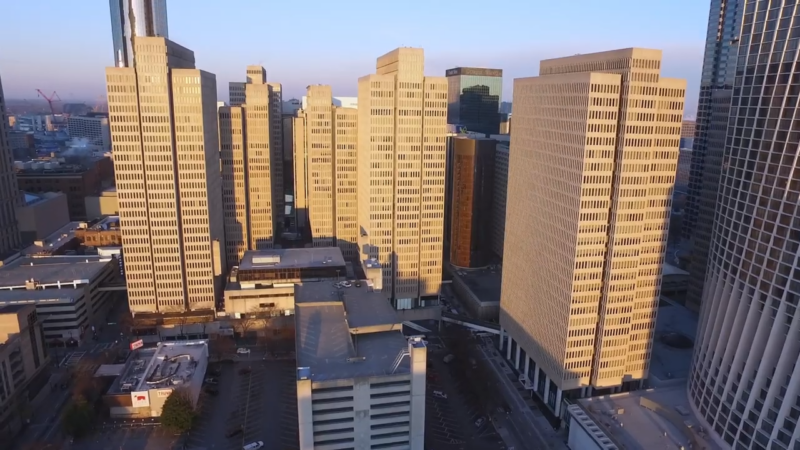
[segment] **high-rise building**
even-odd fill
[[[492,69],[461,67],[447,70],[446,74],[448,85],[448,103],[447,120],[449,124],[461,125],[469,131],[483,133],[488,135],[500,133],[500,119],[499,110],[502,93],[502,69]]]
[[[633,48],[540,61],[540,76],[514,80],[515,130],[512,134],[507,203],[515,206],[507,213],[500,317],[501,347],[525,378],[526,387],[535,391],[557,415],[560,411],[562,396],[579,397],[598,389],[609,393],[638,387],[647,376],[660,290],[686,86],[685,80],[660,77],[661,50]],[[502,339],[507,330],[510,340]]]
[[[274,248],[276,215],[281,213],[274,205],[272,158],[272,132],[271,90],[266,81],[266,71],[261,66],[248,66],[245,87],[245,102],[237,106],[224,106],[219,108],[220,147],[223,187],[223,202],[225,213],[226,258],[229,266],[238,264],[246,250],[258,250]]]
[[[425,77],[424,72],[424,51],[419,48],[399,48],[378,58],[376,73],[360,78],[358,85],[358,209],[359,245],[363,258],[376,259],[383,271],[382,288],[398,310],[427,305],[427,300],[438,300],[442,271],[446,143],[447,81],[444,77]]]
[[[723,157],[737,58],[738,38],[744,0],[711,0],[709,17],[697,115],[687,198],[682,227],[684,239],[688,240],[690,259],[688,270],[690,274],[686,297],[686,307],[699,312],[708,261],[709,251],[716,208]]]
[[[106,69],[109,110],[122,235],[129,303],[132,312],[182,312],[188,310],[214,309],[221,293],[225,263],[223,254],[224,230],[220,175],[216,80],[214,75],[195,68],[193,52],[162,37],[137,37],[133,40],[136,56],[147,62],[130,67],[111,67]]]
[[[111,151],[111,140],[107,113],[89,113],[85,115],[72,115],[67,120],[67,130],[71,138],[82,138],[87,139],[90,144],[100,146],[103,151]]]
[[[5,102],[3,93],[2,80],[0,80],[0,211],[0,256],[21,246],[21,236],[15,214],[16,208],[22,205],[22,199],[14,169],[12,151],[9,144]]]
[[[307,106],[305,110],[306,126],[307,166],[308,214],[313,246],[318,247],[330,247],[335,246],[334,176],[333,157],[333,110],[331,101],[332,95],[330,86],[308,86],[307,93]]]
[[[492,249],[496,257],[503,258],[503,254],[505,231],[506,212],[509,162],[509,142],[498,142],[495,150],[494,173],[493,199],[491,212],[492,216],[492,237],[491,241]]]
[[[800,397],[800,339],[800,315],[796,309],[800,300],[800,270],[797,261],[800,244],[800,166],[797,159],[800,136],[797,99],[800,94],[797,39],[800,11],[794,1],[744,0],[726,13],[743,18],[732,21],[742,28],[729,37],[738,45],[738,56],[729,62],[731,94],[727,131],[721,130],[720,142],[727,143],[718,149],[725,159],[719,174],[719,187],[701,304],[701,312],[689,382],[689,396],[694,409],[705,421],[703,428],[727,447],[754,449],[798,448],[800,444]],[[711,9],[712,23],[722,5],[716,0]],[[706,47],[706,56],[715,51],[713,45]],[[713,149],[710,136],[707,151]]]
[[[308,225],[309,220],[308,215],[308,198],[307,165],[306,126],[306,118],[304,110],[298,110],[296,117],[292,117],[292,145],[293,183],[294,217],[297,234],[303,239],[310,240]]]
[[[496,143],[495,139],[458,137],[454,139],[453,160],[452,200],[450,253],[449,258],[450,263],[459,267],[480,267],[488,264],[491,258],[491,242],[492,234],[491,223],[492,215],[488,213],[492,209],[494,166]]]
[[[133,67],[133,48],[132,37],[161,37],[168,38],[168,28],[166,0],[109,0],[115,65],[119,67]]]

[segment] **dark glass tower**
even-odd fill
[[[499,110],[502,91],[502,70],[496,69],[468,68],[454,68],[446,71],[448,82],[448,124],[461,125],[471,132],[477,132],[489,135],[500,133],[500,119]]]
[[[691,258],[688,269],[690,278],[685,306],[699,312],[708,259],[709,246],[716,207],[720,173],[733,85],[734,68],[737,60],[736,56],[742,0],[712,0],[709,18],[692,157],[687,200],[683,225],[684,238],[688,241]]]
[[[692,368],[689,379],[689,395],[693,408],[706,423],[700,425],[724,447],[739,449],[800,449],[800,363],[800,268],[798,261],[800,242],[800,126],[798,102],[800,98],[800,4],[795,0],[740,0],[737,5],[722,5],[733,16],[734,44],[739,46],[736,58],[729,57],[728,69],[734,70],[724,148],[719,176],[719,189]],[[715,0],[712,15],[720,8],[720,2]]]

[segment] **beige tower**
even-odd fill
[[[270,249],[274,244],[275,213],[271,165],[272,131],[271,120],[270,87],[266,82],[266,72],[261,66],[247,66],[247,81],[244,85],[245,102],[239,106],[221,107],[219,111],[220,143],[225,213],[226,257],[229,265],[237,265],[246,250]],[[231,98],[234,98],[235,91],[231,82]]]
[[[305,112],[307,157],[306,164],[306,179],[308,195],[308,213],[313,247],[330,247],[335,245],[334,181],[333,152],[333,113],[331,87],[318,85],[307,87],[307,104]]]
[[[593,389],[621,390],[636,386],[647,377],[660,288],[684,104],[686,81],[660,77],[661,50],[626,49],[541,61],[540,76],[514,80],[514,120],[509,167],[505,245],[500,322],[511,338],[505,344],[501,334],[501,345],[534,390],[558,413],[563,391],[576,396],[586,395]]]
[[[308,224],[308,194],[307,171],[307,150],[305,141],[306,137],[306,115],[304,111],[298,110],[296,117],[291,117],[292,123],[292,156],[294,188],[294,200],[296,227],[299,234],[303,235],[306,231]]]
[[[181,312],[187,310],[214,309],[221,290],[224,261],[221,249],[224,233],[219,165],[219,142],[217,126],[216,76],[194,68],[194,53],[162,37],[136,37],[134,45],[136,57],[134,67],[106,68],[110,119],[122,234],[129,302],[132,312]]]
[[[334,187],[335,205],[335,226],[336,244],[341,250],[344,257],[348,260],[359,258],[358,245],[358,222],[357,189],[358,177],[357,168],[358,112],[357,108],[334,107],[333,112],[334,171],[335,183]]]
[[[417,48],[399,48],[378,58],[376,74],[359,78],[358,107],[358,209],[359,243],[363,258],[377,258],[383,269],[383,288],[398,310],[424,306],[427,299],[436,299],[441,285],[446,144],[447,78],[424,76],[424,52]]]
[[[5,213],[0,216],[0,256],[4,256],[8,252],[19,247],[21,243],[21,238],[15,214],[16,208],[21,199],[16,177],[13,167],[13,155],[10,147],[7,127],[9,123],[6,112],[4,100],[2,84],[0,79],[0,206]]]

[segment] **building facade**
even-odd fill
[[[486,213],[492,209],[494,181],[494,168],[496,141],[492,139],[476,139],[464,137],[454,138],[453,171],[451,213],[451,234],[449,262],[455,266],[473,268],[487,265],[491,259],[491,244],[492,234],[491,223],[492,215]]]
[[[685,80],[660,77],[661,51],[633,48],[540,61],[540,76],[514,80],[515,132],[510,136],[514,153],[510,157],[507,201],[515,207],[507,213],[500,318],[502,348],[525,378],[526,387],[534,391],[559,415],[562,396],[581,397],[597,390],[612,392],[637,387],[647,377],[665,252],[686,85]],[[511,339],[502,339],[506,330]]]
[[[2,81],[0,79],[0,254],[4,254],[21,245],[20,234],[15,214],[15,208],[21,204],[21,195],[18,188],[8,136],[8,122],[6,118],[5,99],[3,94]]]
[[[498,142],[495,151],[494,174],[493,200],[492,205],[492,236],[491,243],[494,254],[499,258],[503,258],[504,239],[505,235],[506,209],[508,181],[509,146],[509,142]]]
[[[168,28],[166,0],[109,0],[110,8],[112,35],[114,51],[114,64],[119,67],[133,67],[133,37],[159,37],[168,38]]]
[[[223,211],[222,207],[215,75],[194,68],[194,53],[166,39],[157,37],[137,37],[134,41],[136,54],[148,62],[131,67],[106,68],[106,74],[116,177],[129,303],[132,312],[183,312],[189,310],[213,310],[220,299],[225,268]]]
[[[739,36],[744,0],[711,0],[701,83],[686,207],[683,219],[683,237],[688,240],[691,253],[689,267],[690,279],[686,297],[686,307],[699,312],[708,262],[708,258],[712,236],[726,138],[738,49],[736,40]]]
[[[424,72],[424,51],[418,48],[399,48],[378,58],[375,74],[360,78],[358,85],[358,205],[359,247],[362,252],[362,261],[376,258],[383,271],[382,289],[398,309],[408,309],[427,305],[427,301],[436,301],[441,286],[443,245],[446,146],[447,80],[443,77],[425,77]]]
[[[500,134],[500,119],[499,110],[502,93],[502,69],[492,69],[460,67],[447,70],[446,74],[448,85],[448,106],[447,117],[448,123],[463,126],[469,131],[483,133],[487,135]]]
[[[796,310],[800,293],[797,257],[800,250],[800,185],[797,149],[800,142],[800,129],[796,120],[799,71],[796,35],[800,12],[794,1],[741,0],[735,12],[740,30],[732,36],[738,43],[738,62],[728,68],[732,76],[728,127],[724,134],[724,162],[720,172],[718,196],[702,297],[700,318],[689,385],[690,396],[694,409],[706,422],[704,429],[726,446],[746,449],[795,448],[800,444],[800,429],[796,426],[800,413],[800,347],[798,339],[800,316]],[[714,2],[710,16],[714,19],[720,2]]]
[[[79,116],[70,116],[67,120],[68,133],[71,138],[85,138],[92,144],[100,147],[105,151],[111,151],[111,140],[108,119],[108,115],[104,113],[102,114],[94,114]]]

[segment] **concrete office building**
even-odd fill
[[[223,212],[222,208],[215,75],[195,68],[193,52],[164,38],[154,37],[136,37],[134,41],[136,55],[149,62],[130,67],[107,68],[106,73],[114,155],[129,303],[132,312],[183,312],[189,310],[213,310],[221,297],[225,272]]]
[[[97,195],[86,196],[84,200],[87,220],[93,220],[103,216],[115,215],[119,215],[119,205],[116,187],[112,186],[104,190]]]
[[[300,450],[366,448],[424,450],[426,365],[427,347],[422,339],[405,337],[402,333],[402,321],[382,294],[364,286],[335,291],[328,282],[297,285],[296,325],[297,397]]]
[[[358,85],[358,174],[359,248],[363,251],[362,260],[375,258],[383,269],[383,290],[398,310],[425,306],[438,300],[442,274],[446,149],[447,80],[443,77],[425,77],[424,72],[424,51],[419,48],[398,48],[378,58],[375,74],[360,78]]]
[[[638,388],[648,374],[665,251],[672,192],[676,169],[686,81],[660,77],[661,50],[633,48],[540,61],[540,76],[514,80],[515,131],[512,135],[507,202],[515,207],[507,213],[500,320],[501,348],[523,376],[525,387],[535,391],[557,415],[561,409],[563,396],[582,397],[595,391],[608,392]]]
[[[499,110],[502,93],[502,70],[498,69],[472,68],[461,67],[447,70],[446,74],[448,85],[448,100],[447,123],[464,126],[468,131],[481,133],[488,135],[500,133],[500,117]]]
[[[69,217],[66,194],[58,192],[50,192],[41,194],[23,193],[24,203],[16,208],[16,215],[21,235],[22,242],[30,243],[38,239],[45,239],[70,221]]]
[[[493,199],[491,212],[492,218],[492,237],[491,241],[492,249],[495,255],[502,259],[503,255],[505,232],[508,179],[509,161],[509,142],[498,142],[495,151],[494,175]]]
[[[741,15],[745,0],[711,0],[710,9],[697,114],[688,192],[682,227],[683,237],[689,242],[690,260],[687,268],[690,273],[690,280],[686,298],[686,308],[699,312],[705,279],[716,211],[727,129],[737,61],[737,52]]]
[[[308,186],[307,179],[308,151],[306,143],[306,119],[304,110],[299,110],[296,117],[291,118],[292,126],[292,148],[293,182],[294,217],[297,233],[301,236],[306,236],[310,234],[308,227],[309,222],[308,213]]]
[[[732,37],[738,44],[738,62],[727,68],[733,79],[727,130],[719,141],[724,143],[725,166],[720,173],[717,201],[701,303],[700,320],[689,384],[690,398],[694,409],[706,422],[703,428],[728,448],[797,448],[800,444],[800,428],[796,425],[800,414],[800,340],[800,315],[797,311],[800,289],[797,257],[800,250],[800,184],[797,151],[800,138],[797,116],[798,53],[793,40],[784,41],[782,37],[796,29],[800,14],[794,1],[738,1],[737,18],[743,13],[743,19]],[[720,2],[712,2],[711,16],[713,21],[721,7]]]
[[[71,138],[84,138],[88,140],[90,144],[99,146],[104,151],[111,151],[111,138],[107,113],[98,114],[96,113],[91,113],[87,115],[77,116],[70,116],[67,120],[67,125],[68,133]]]
[[[494,139],[458,137],[454,139],[451,235],[449,262],[457,267],[475,268],[487,265],[491,259],[491,242],[492,234],[491,223],[492,215],[486,213],[492,209],[494,181],[493,182],[496,141]]]
[[[49,359],[42,334],[41,325],[34,306],[25,304],[9,305],[0,304],[0,438],[9,443],[23,427],[25,418],[23,412],[48,382],[49,374],[47,370]]]
[[[298,117],[304,121],[303,128],[305,132],[301,145],[305,145],[304,160],[295,162],[296,169],[306,171],[301,174],[295,174],[296,184],[303,181],[306,186],[297,186],[295,196],[301,196],[302,206],[307,212],[312,246],[317,247],[339,246],[346,259],[354,259],[359,257],[357,242],[357,183],[358,179],[356,150],[358,117],[356,108],[338,107],[334,105],[330,86],[317,85],[308,87],[305,99],[306,109],[301,110]]]
[[[0,79],[0,211],[4,211],[0,216],[0,257],[11,250],[19,247],[21,243],[19,230],[15,214],[15,208],[21,204],[21,198],[12,161],[12,152],[9,147],[7,119],[2,84]]]
[[[114,54],[114,64],[119,67],[133,67],[134,51],[133,37],[159,37],[168,38],[168,28],[166,0],[109,0]]]

